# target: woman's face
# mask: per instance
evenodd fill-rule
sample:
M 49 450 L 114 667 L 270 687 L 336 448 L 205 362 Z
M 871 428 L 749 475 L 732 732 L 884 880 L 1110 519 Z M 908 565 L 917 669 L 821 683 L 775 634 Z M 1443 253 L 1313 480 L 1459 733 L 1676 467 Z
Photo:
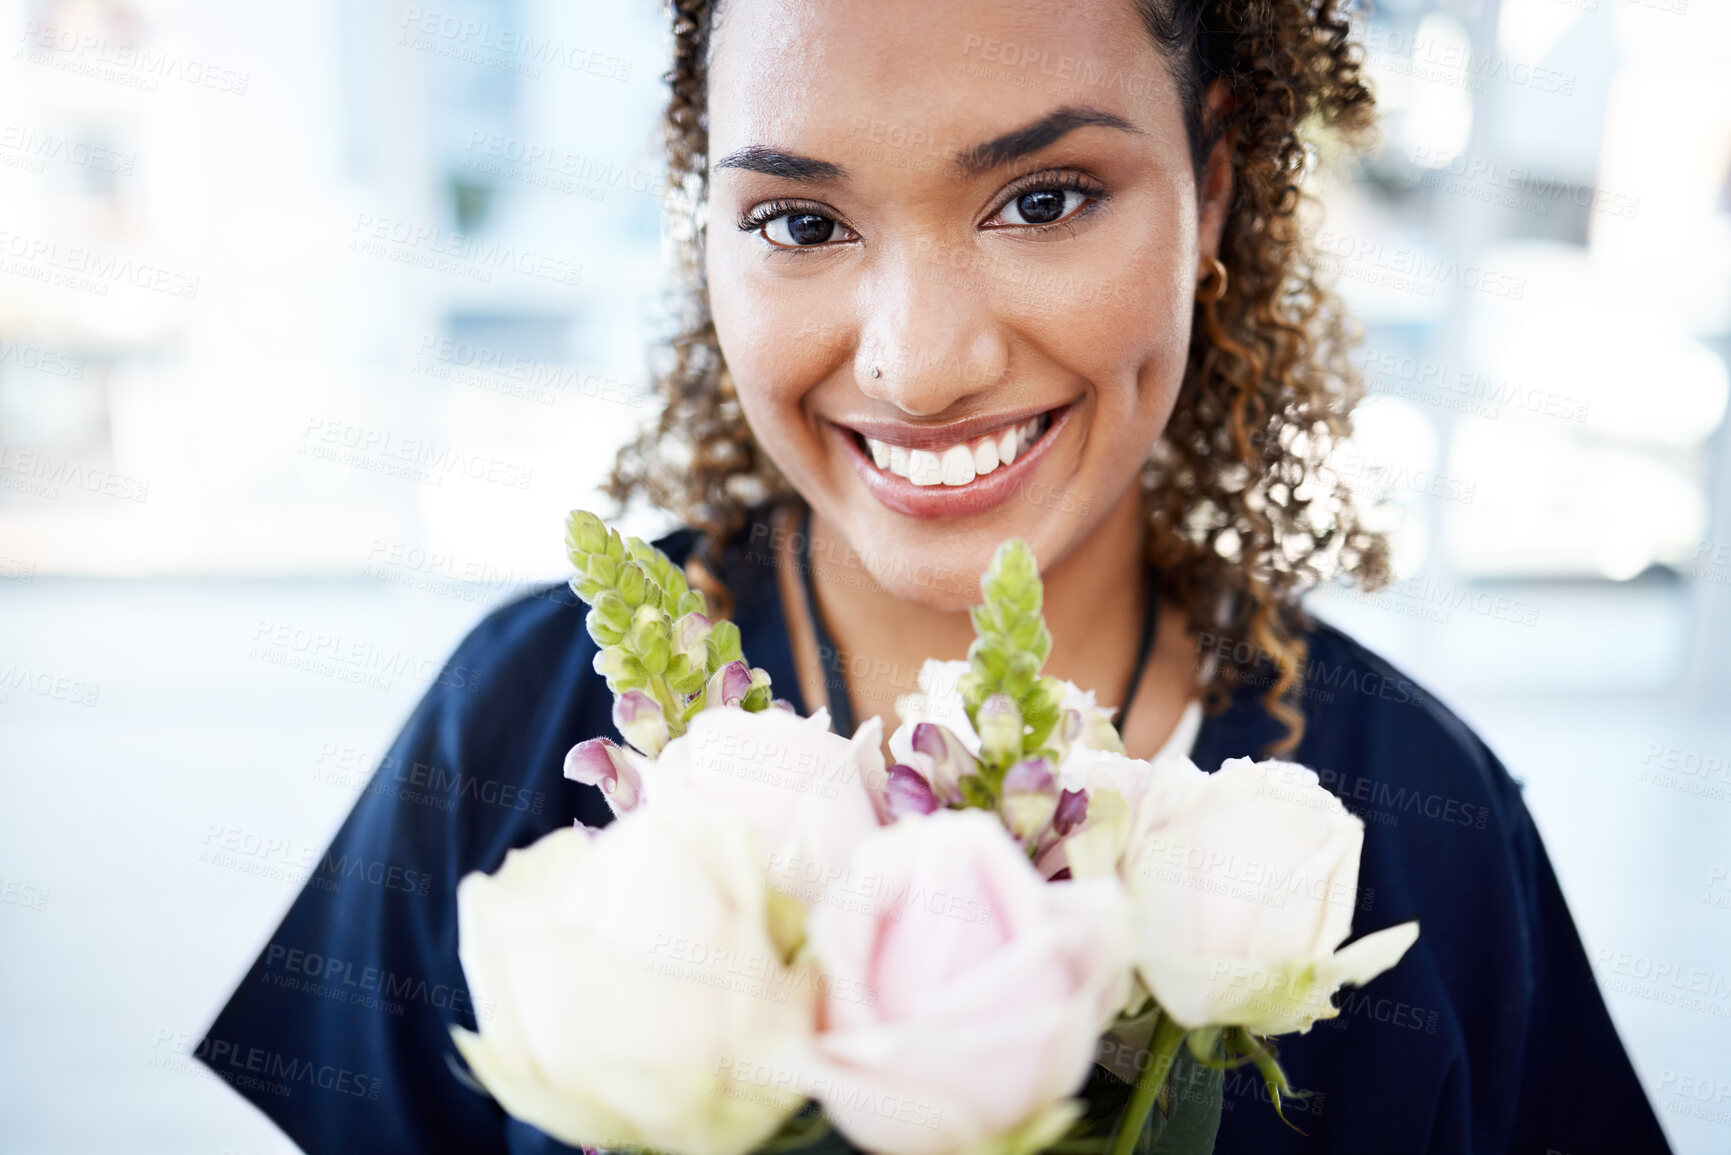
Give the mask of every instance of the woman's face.
M 708 84 L 711 173 L 706 260 L 710 301 L 721 347 L 755 438 L 792 483 L 896 597 L 948 610 L 977 601 L 977 578 L 1003 538 L 1024 537 L 1045 569 L 1062 560 L 1132 494 L 1140 468 L 1170 415 L 1185 365 L 1197 276 L 1215 250 L 1229 186 L 1222 149 L 1198 190 L 1175 85 L 1129 0 L 835 0 L 725 0 L 714 35 Z

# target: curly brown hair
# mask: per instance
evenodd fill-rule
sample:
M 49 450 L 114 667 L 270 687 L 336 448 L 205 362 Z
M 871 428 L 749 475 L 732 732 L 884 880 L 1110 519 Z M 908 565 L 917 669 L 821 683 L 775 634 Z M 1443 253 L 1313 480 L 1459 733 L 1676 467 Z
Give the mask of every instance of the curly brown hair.
M 1364 390 L 1348 353 L 1360 334 L 1321 276 L 1298 219 L 1313 128 L 1350 149 L 1374 133 L 1373 95 L 1360 79 L 1361 48 L 1351 41 L 1346 6 L 1336 0 L 1132 0 L 1177 85 L 1197 181 L 1217 141 L 1230 139 L 1235 182 L 1218 252 L 1227 277 L 1198 295 L 1187 364 L 1175 410 L 1142 475 L 1149 560 L 1162 571 L 1164 593 L 1185 611 L 1191 633 L 1223 639 L 1198 666 L 1198 685 L 1210 710 L 1221 710 L 1239 683 L 1265 684 L 1264 707 L 1287 728 L 1270 752 L 1289 752 L 1302 738 L 1304 717 L 1297 703 L 1308 656 L 1299 596 L 1308 586 L 1342 573 L 1371 588 L 1388 580 L 1388 544 L 1366 526 L 1350 492 L 1325 465 L 1331 447 L 1350 432 L 1350 412 Z M 723 614 L 732 600 L 718 579 L 721 551 L 759 501 L 798 496 L 751 436 L 719 345 L 704 284 L 701 214 L 674 212 L 681 281 L 673 332 L 653 369 L 664 406 L 657 420 L 620 451 L 605 489 L 621 506 L 644 497 L 702 533 L 704 544 L 687 569 Z M 674 53 L 664 118 L 670 203 L 700 207 L 707 193 L 706 65 L 715 5 L 708 0 L 670 0 Z M 1218 79 L 1226 80 L 1231 98 L 1218 118 L 1204 116 L 1204 93 Z

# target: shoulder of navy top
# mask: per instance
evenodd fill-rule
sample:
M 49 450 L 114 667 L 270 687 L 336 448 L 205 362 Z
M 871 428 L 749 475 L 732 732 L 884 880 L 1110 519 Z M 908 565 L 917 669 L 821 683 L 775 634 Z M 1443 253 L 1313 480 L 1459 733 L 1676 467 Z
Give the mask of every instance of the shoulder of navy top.
M 1665 1151 L 1664 1140 L 1605 1010 L 1562 896 L 1515 783 L 1475 734 L 1422 687 L 1340 631 L 1319 623 L 1308 630 L 1304 738 L 1294 755 L 1367 823 L 1358 888 L 1345 887 L 1357 935 L 1418 917 L 1420 940 L 1395 969 L 1340 999 L 1340 1016 L 1280 1042 L 1282 1062 L 1296 1084 L 1317 1093 L 1285 1104 L 1302 1134 L 1280 1123 L 1253 1073 L 1231 1072 L 1217 1153 L 1403 1151 Z M 455 887 L 465 873 L 496 870 L 506 853 L 573 821 L 603 826 L 611 816 L 598 790 L 563 778 L 564 753 L 583 738 L 617 736 L 582 605 L 565 585 L 547 585 L 492 611 L 464 638 L 386 756 L 304 889 L 194 1054 L 310 1151 L 566 1151 L 453 1081 L 450 1026 L 476 1027 L 456 949 Z M 725 551 L 722 568 L 748 660 L 769 670 L 778 692 L 802 705 L 778 595 L 769 525 L 758 510 Z M 1193 757 L 1210 772 L 1228 757 L 1257 757 L 1280 732 L 1247 684 L 1220 714 L 1206 718 Z M 395 1011 L 371 1015 L 331 999 L 332 975 L 394 1000 Z M 677 564 L 686 560 L 698 537 L 682 528 L 654 542 Z M 347 1071 L 366 1094 L 331 1092 L 306 1072 Z M 389 884 L 408 870 L 418 889 Z M 356 871 L 378 865 L 379 886 Z M 1232 864 L 1250 880 L 1258 863 Z

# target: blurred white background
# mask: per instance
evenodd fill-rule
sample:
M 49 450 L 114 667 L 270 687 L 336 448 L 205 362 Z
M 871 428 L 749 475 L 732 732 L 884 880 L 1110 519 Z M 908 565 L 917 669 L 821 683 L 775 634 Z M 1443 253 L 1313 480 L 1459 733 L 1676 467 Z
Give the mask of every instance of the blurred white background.
M 663 259 L 657 119 L 668 40 L 650 1 L 445 0 L 437 7 L 368 0 L 262 7 L 199 0 L 0 2 L 0 536 L 0 1146 L 10 1152 L 259 1152 L 291 1150 L 268 1122 L 184 1057 L 294 895 L 284 863 L 327 841 L 444 655 L 485 610 L 536 582 L 563 578 L 562 515 L 585 503 L 644 403 Z M 1373 396 L 1338 467 L 1386 500 L 1401 580 L 1375 597 L 1324 590 L 1310 602 L 1427 684 L 1485 735 L 1527 790 L 1616 1018 L 1679 1152 L 1731 1151 L 1731 570 L 1731 427 L 1724 421 L 1731 336 L 1731 5 L 1722 0 L 1388 0 L 1364 29 L 1385 131 L 1378 152 L 1319 178 L 1318 241 L 1367 334 L 1359 358 Z M 205 851 L 235 829 L 260 853 L 216 866 Z M 363 669 L 320 660 L 339 645 L 376 656 Z

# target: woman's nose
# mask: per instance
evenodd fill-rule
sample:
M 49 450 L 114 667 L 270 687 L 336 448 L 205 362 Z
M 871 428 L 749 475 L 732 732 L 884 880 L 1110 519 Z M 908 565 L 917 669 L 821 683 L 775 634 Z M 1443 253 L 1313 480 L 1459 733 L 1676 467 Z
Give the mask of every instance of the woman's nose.
M 953 408 L 958 401 L 1003 381 L 1010 361 L 1007 336 L 994 312 L 989 269 L 973 258 L 973 250 L 954 255 L 933 244 L 911 244 L 883 254 L 859 290 L 863 316 L 855 370 L 859 388 L 871 397 L 889 402 L 910 416 L 937 416 Z

